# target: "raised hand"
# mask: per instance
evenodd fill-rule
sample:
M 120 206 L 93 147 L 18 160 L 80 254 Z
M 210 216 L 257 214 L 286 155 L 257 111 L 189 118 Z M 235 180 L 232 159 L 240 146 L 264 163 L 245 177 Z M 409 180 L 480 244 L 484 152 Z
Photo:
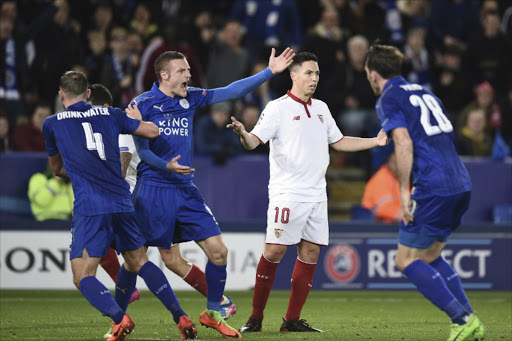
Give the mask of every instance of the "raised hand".
M 232 129 L 237 135 L 241 135 L 244 131 L 246 131 L 244 126 L 241 122 L 237 121 L 235 117 L 231 116 L 232 123 L 226 125 L 226 128 Z
M 142 120 L 142 117 L 140 112 L 136 105 L 128 105 L 128 106 L 125 110 L 125 111 L 129 117 L 139 120 Z
M 381 129 L 376 137 L 376 142 L 378 146 L 384 146 L 388 144 L 389 144 L 390 140 L 387 135 L 386 132 L 385 133 L 383 129 Z
M 277 57 L 275 57 L 276 50 L 273 47 L 272 49 L 268 65 L 272 73 L 275 74 L 279 73 L 283 71 L 290 66 L 292 62 L 295 55 L 294 51 L 288 47 Z
M 187 175 L 191 174 L 195 172 L 195 169 L 187 166 L 180 165 L 177 161 L 181 158 L 180 154 L 169 161 L 166 165 L 166 169 L 169 171 L 179 174 L 183 175 Z

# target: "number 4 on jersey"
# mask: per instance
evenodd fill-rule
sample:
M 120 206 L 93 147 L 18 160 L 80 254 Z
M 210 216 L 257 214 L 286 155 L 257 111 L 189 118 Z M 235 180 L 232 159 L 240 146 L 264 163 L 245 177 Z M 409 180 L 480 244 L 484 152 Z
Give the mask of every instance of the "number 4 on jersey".
M 83 122 L 82 125 L 85 133 L 87 149 L 90 150 L 95 150 L 97 151 L 99 156 L 102 160 L 106 160 L 104 145 L 102 139 L 102 134 L 100 133 L 95 133 L 93 132 L 91 124 L 87 122 Z

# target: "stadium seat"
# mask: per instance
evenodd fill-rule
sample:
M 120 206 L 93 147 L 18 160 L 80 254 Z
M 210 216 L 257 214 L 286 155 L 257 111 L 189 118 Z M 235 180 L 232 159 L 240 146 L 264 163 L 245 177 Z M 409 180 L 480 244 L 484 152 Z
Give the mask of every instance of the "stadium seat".
M 493 211 L 493 219 L 494 223 L 512 223 L 512 203 L 505 203 L 507 204 L 502 204 L 494 206 Z
M 356 221 L 369 221 L 374 222 L 375 220 L 372 211 L 360 205 L 354 205 L 351 209 L 351 220 Z

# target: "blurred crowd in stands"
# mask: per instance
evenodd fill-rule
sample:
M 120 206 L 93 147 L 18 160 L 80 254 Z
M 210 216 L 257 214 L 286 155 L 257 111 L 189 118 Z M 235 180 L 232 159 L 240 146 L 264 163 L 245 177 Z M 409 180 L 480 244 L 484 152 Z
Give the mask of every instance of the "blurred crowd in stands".
M 191 86 L 210 88 L 226 86 L 231 82 L 258 72 L 266 67 L 271 46 L 281 52 L 287 45 L 298 51 L 311 51 L 319 57 L 321 80 L 315 96 L 328 104 L 343 133 L 347 135 L 374 136 L 380 125 L 374 109 L 376 99 L 366 79 L 364 64 L 367 49 L 377 38 L 380 42 L 398 46 L 405 55 L 404 78 L 432 89 L 442 101 L 456 131 L 456 145 L 461 155 L 490 157 L 498 142 L 502 146 L 512 146 L 512 0 L 197 0 L 191 1 L 169 0 L 54 0 L 2 0 L 0 12 L 0 151 L 45 151 L 41 127 L 46 116 L 63 109 L 57 95 L 59 77 L 67 70 L 79 70 L 85 73 L 91 83 L 102 83 L 112 91 L 115 106 L 123 108 L 137 95 L 148 90 L 156 79 L 152 62 L 165 50 L 176 50 L 185 54 L 192 68 Z M 269 101 L 283 95 L 292 86 L 287 73 L 283 73 L 240 100 L 216 105 L 197 113 L 194 127 L 196 153 L 214 155 L 220 164 L 230 156 L 244 152 L 234 134 L 224 127 L 232 114 L 245 123 L 249 129 L 255 125 L 261 111 Z M 366 167 L 370 162 L 363 156 L 352 156 L 342 162 Z M 262 154 L 269 150 L 260 146 Z

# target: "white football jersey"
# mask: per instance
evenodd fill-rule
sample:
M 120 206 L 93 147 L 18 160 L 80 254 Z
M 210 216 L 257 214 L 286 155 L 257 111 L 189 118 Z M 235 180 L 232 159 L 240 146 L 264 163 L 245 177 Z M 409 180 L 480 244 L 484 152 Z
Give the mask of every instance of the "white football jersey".
M 137 171 L 137 165 L 141 162 L 135 147 L 132 135 L 126 134 L 119 134 L 119 147 L 120 153 L 125 152 L 131 153 L 132 157 L 128 168 L 126 174 L 125 180 L 129 183 L 130 187 L 130 192 L 133 192 L 136 183 Z
M 278 196 L 283 200 L 307 202 L 327 201 L 325 174 L 329 163 L 329 145 L 337 142 L 343 138 L 342 134 L 325 103 L 316 99 L 311 99 L 306 103 L 289 93 L 268 103 L 252 133 L 263 143 L 270 141 L 270 151 L 269 160 L 270 166 L 269 199 Z

